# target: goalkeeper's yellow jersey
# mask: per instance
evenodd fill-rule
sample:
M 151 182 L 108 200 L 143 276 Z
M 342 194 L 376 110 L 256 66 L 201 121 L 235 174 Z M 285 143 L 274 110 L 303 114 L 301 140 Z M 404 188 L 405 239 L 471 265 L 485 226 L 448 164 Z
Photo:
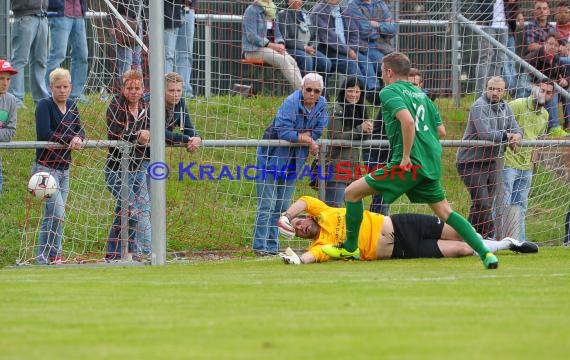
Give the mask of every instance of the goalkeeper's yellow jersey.
M 330 207 L 320 200 L 316 198 L 308 196 L 304 196 L 299 199 L 303 201 L 307 204 L 306 213 L 310 216 L 317 222 L 321 229 L 318 236 L 311 243 L 308 251 L 314 255 L 317 262 L 323 262 L 329 260 L 329 256 L 325 254 L 321 251 L 321 246 L 330 244 L 334 245 L 345 241 L 346 237 L 346 224 L 345 217 L 346 209 Z M 358 244 L 361 260 L 376 260 L 377 243 L 380 237 L 384 217 L 385 216 L 364 210 L 363 219 L 360 229 Z

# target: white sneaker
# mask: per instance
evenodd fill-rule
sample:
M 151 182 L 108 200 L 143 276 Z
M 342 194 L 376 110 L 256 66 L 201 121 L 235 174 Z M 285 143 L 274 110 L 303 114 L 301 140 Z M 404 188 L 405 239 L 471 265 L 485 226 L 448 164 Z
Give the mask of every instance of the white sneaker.
M 287 247 L 285 251 L 285 253 L 279 253 L 279 255 L 283 260 L 285 264 L 291 264 L 300 265 L 301 261 L 298 255 L 289 247 Z

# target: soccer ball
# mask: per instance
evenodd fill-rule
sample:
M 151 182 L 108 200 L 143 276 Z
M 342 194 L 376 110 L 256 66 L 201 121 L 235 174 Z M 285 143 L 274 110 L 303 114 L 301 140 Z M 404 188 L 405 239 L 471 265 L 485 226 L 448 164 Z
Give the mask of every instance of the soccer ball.
M 47 172 L 38 172 L 32 175 L 28 183 L 28 190 L 31 194 L 37 198 L 42 199 L 47 197 L 51 197 L 57 190 L 57 184 L 55 178 Z

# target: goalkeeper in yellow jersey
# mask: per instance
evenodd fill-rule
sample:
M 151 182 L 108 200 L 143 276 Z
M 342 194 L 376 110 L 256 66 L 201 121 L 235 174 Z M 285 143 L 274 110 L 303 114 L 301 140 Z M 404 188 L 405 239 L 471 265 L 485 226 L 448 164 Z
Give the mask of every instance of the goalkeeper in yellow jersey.
M 472 248 L 463 241 L 456 231 L 435 216 L 416 214 L 401 214 L 386 216 L 364 210 L 359 234 L 358 245 L 360 252 L 360 260 L 374 260 L 453 257 L 470 256 L 475 254 Z M 279 232 L 286 237 L 296 236 L 312 240 L 308 250 L 299 257 L 290 248 L 280 255 L 286 263 L 297 264 L 329 261 L 330 257 L 322 251 L 322 246 L 341 244 L 346 238 L 345 208 L 330 207 L 320 200 L 309 196 L 303 196 L 290 206 L 278 221 Z M 508 249 L 522 253 L 538 253 L 538 245 L 528 242 L 521 242 L 511 238 L 506 238 L 500 241 L 483 241 L 493 251 Z

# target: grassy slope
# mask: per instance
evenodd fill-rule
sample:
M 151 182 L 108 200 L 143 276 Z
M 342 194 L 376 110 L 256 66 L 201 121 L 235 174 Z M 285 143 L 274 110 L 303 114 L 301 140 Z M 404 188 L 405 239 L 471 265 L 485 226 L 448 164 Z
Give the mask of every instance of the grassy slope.
M 243 249 L 249 246 L 255 207 L 254 186 L 253 181 L 202 181 L 178 180 L 172 175 L 167 181 L 167 232 L 169 250 L 205 249 Z M 82 240 L 74 242 L 66 242 L 66 252 L 91 253 L 96 257 L 104 247 L 114 201 L 106 189 L 102 173 L 106 154 L 104 149 L 80 151 L 75 154 L 72 175 L 72 193 L 68 201 L 68 208 L 81 210 L 67 212 L 66 237 Z M 24 192 L 34 155 L 32 150 L 3 150 L 5 179 L 4 193 L 0 201 L 0 264 L 14 264 L 21 241 L 25 242 L 29 254 L 36 238 L 33 232 L 42 208 Z M 190 110 L 196 126 L 206 139 L 258 139 L 281 102 L 280 98 L 259 97 L 254 99 L 224 96 L 211 98 L 208 102 L 203 99 L 190 102 Z M 533 240 L 544 241 L 561 238 L 566 207 L 559 205 L 570 203 L 570 193 L 557 191 L 564 185 L 552 178 L 548 172 L 535 177 L 527 223 Z M 246 165 L 255 163 L 255 148 L 202 149 L 198 155 L 190 157 L 183 149 L 168 149 L 167 161 L 175 170 L 178 162 L 220 165 Z M 444 148 L 444 185 L 454 208 L 464 214 L 468 212 L 469 198 L 464 186 L 457 176 L 454 164 L 456 148 Z M 448 131 L 448 139 L 460 139 L 464 129 L 467 108 L 473 99 L 465 98 L 457 110 L 448 99 L 439 99 L 438 104 Z M 90 139 L 106 138 L 104 114 L 105 106 L 94 97 L 89 107 L 82 107 L 82 119 Z M 28 101 L 28 108 L 20 111 L 16 140 L 35 140 L 33 105 Z M 425 205 L 409 205 L 403 197 L 393 207 L 394 211 L 430 212 Z M 303 180 L 298 183 L 296 195 L 315 194 Z
M 0 359 L 53 359 L 66 358 L 89 359 L 271 359 L 280 357 L 310 359 L 538 359 L 565 359 L 570 349 L 568 330 L 569 316 L 563 305 L 567 302 L 570 252 L 562 248 L 541 249 L 541 255 L 502 255 L 500 270 L 485 271 L 477 258 L 367 262 L 335 262 L 316 265 L 282 266 L 277 259 L 183 264 L 160 267 L 130 267 L 95 268 L 89 267 L 6 269 L 0 270 L 0 319 Z

